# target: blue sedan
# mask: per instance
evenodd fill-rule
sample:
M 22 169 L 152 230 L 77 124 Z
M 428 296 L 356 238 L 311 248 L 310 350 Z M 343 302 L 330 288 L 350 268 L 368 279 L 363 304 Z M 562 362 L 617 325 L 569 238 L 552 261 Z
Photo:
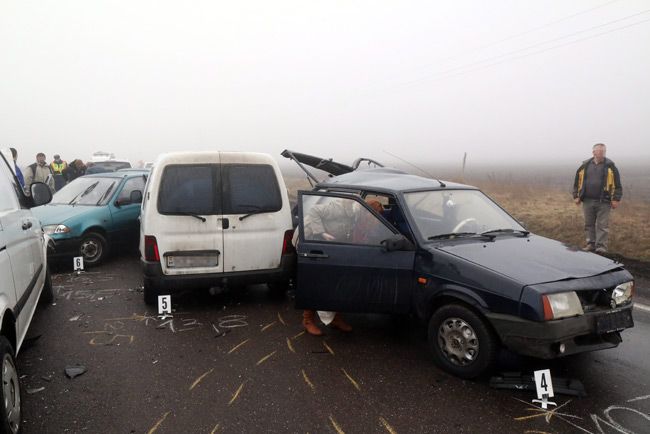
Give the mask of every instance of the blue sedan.
M 82 256 L 86 265 L 91 266 L 99 264 L 108 254 L 111 248 L 119 244 L 127 244 L 138 239 L 140 208 L 148 171 L 139 171 L 117 172 L 88 175 L 76 179 L 54 194 L 51 203 L 33 209 L 34 215 L 40 219 L 44 231 L 53 240 L 48 251 L 49 257 L 67 257 Z

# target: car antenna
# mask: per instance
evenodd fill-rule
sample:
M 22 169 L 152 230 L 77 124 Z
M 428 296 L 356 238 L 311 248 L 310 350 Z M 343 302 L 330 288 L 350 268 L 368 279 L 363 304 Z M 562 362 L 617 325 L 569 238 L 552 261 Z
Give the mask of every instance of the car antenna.
M 440 185 L 440 187 L 446 187 L 446 184 L 444 183 L 439 179 L 438 179 L 426 171 L 404 159 L 392 153 L 387 151 L 384 148 L 383 152 L 409 165 L 423 173 L 428 177 L 433 179 L 437 181 Z

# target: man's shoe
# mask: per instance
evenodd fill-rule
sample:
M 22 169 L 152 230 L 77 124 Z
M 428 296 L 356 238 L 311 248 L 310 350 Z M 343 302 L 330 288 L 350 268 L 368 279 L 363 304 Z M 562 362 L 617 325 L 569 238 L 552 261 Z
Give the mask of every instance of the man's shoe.
M 595 249 L 595 253 L 603 255 L 602 254 L 607 254 L 607 249 L 603 247 L 599 247 Z
M 310 335 L 317 336 L 321 336 L 323 333 L 320 328 L 316 325 L 315 320 L 315 311 L 311 310 L 303 310 L 303 320 L 302 324 L 305 329 Z
M 337 313 L 334 318 L 330 325 L 344 332 L 350 332 L 352 331 L 352 327 L 344 321 L 341 315 Z
M 584 251 L 588 252 L 592 252 L 596 249 L 595 248 L 594 244 L 590 243 L 588 243 L 581 249 Z

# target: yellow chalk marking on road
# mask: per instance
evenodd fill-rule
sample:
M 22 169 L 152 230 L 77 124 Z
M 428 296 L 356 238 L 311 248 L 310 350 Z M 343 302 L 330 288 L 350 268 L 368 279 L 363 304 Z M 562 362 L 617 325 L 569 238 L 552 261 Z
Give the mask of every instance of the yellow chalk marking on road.
M 295 349 L 293 347 L 289 338 L 286 339 L 287 345 L 289 349 L 292 353 L 295 353 Z
M 347 373 L 345 369 L 341 368 L 341 369 L 344 374 L 352 384 L 358 391 L 361 391 L 359 384 Z
M 205 377 L 214 371 L 214 368 L 212 368 L 197 378 L 192 384 L 189 388 L 189 390 L 191 390 L 197 386 Z
M 282 324 L 286 326 L 286 324 L 281 315 L 280 312 L 277 313 L 278 319 L 280 322 Z
M 276 324 L 276 321 L 274 321 L 266 325 L 261 328 L 261 332 L 263 332 L 269 328 Z
M 322 341 L 322 342 L 324 346 L 327 350 L 327 351 L 333 355 L 335 354 L 331 347 L 324 341 Z
M 228 405 L 231 405 L 239 396 L 239 395 L 243 388 L 244 384 L 245 383 L 242 383 L 237 390 L 229 402 Z
M 274 355 L 277 351 L 273 351 L 273 352 L 265 356 L 259 360 L 256 364 L 256 366 L 258 366 Z
M 397 433 L 383 417 L 379 417 L 379 420 L 380 422 L 387 431 L 391 434 L 397 434 Z
M 161 419 L 159 419 L 156 423 L 148 432 L 148 434 L 153 434 L 160 426 L 171 412 L 169 411 L 163 415 Z
M 219 427 L 219 423 L 217 423 L 214 427 L 210 433 L 211 434 L 215 434 L 217 431 Z
M 292 339 L 292 340 L 297 338 L 305 334 L 305 331 L 303 331 L 297 334 L 290 338 Z
M 250 337 L 249 339 L 247 339 L 233 347 L 227 354 L 230 354 L 234 352 L 249 341 L 250 341 Z
M 338 434 L 345 434 L 345 433 L 337 423 L 334 419 L 332 415 L 330 415 L 329 418 L 331 423 Z
M 306 373 L 304 370 L 301 370 L 304 380 L 309 387 L 313 390 L 315 390 L 315 387 L 313 383 L 311 382 Z

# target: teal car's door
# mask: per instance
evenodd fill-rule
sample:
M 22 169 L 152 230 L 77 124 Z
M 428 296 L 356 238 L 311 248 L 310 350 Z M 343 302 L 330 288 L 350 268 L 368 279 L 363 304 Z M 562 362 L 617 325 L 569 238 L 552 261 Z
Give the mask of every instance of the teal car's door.
M 141 209 L 141 200 L 146 180 L 144 175 L 141 174 L 128 178 L 124 181 L 109 204 L 109 208 L 112 216 L 113 222 L 112 226 L 108 231 L 111 237 L 115 239 L 119 242 L 135 239 L 139 236 L 139 217 Z M 135 197 L 139 195 L 139 200 Z

